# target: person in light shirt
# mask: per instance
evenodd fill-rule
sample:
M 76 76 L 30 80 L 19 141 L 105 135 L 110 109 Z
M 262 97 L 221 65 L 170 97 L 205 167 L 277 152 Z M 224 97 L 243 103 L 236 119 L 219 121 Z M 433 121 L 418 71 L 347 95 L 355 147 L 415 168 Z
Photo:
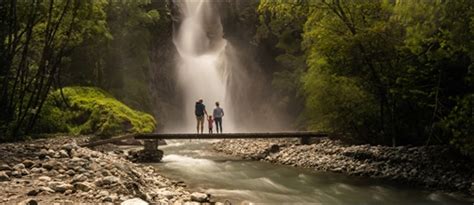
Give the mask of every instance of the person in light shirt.
M 224 115 L 224 111 L 223 110 L 220 106 L 219 102 L 216 102 L 215 104 L 216 106 L 213 111 L 213 115 L 216 126 L 216 133 L 219 133 L 219 129 L 221 134 L 222 132 L 222 119 Z

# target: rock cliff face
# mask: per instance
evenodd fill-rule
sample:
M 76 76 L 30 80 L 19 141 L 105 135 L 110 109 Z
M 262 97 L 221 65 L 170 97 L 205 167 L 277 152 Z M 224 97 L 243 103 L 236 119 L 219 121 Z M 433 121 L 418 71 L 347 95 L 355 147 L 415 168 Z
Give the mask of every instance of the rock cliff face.
M 473 183 L 472 178 L 473 174 L 472 163 L 469 159 L 465 159 L 445 146 L 397 147 L 374 146 L 368 145 L 344 145 L 340 142 L 324 139 L 315 144 L 307 145 L 300 145 L 296 141 L 280 140 L 226 140 L 214 144 L 214 148 L 218 151 L 247 158 L 268 161 L 272 163 L 309 168 L 322 171 L 327 171 L 392 180 L 403 183 L 424 186 L 430 189 L 438 189 L 450 191 L 458 191 L 472 194 Z

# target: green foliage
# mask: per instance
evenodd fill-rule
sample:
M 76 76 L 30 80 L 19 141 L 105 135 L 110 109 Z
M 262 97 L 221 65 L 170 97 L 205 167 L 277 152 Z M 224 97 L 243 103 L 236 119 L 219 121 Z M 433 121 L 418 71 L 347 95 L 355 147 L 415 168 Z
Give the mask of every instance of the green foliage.
M 315 130 L 339 133 L 347 133 L 346 137 L 355 137 L 352 135 L 366 133 L 358 137 L 366 137 L 375 122 L 372 121 L 378 110 L 376 108 L 377 103 L 369 93 L 365 91 L 357 81 L 351 78 L 341 76 L 331 75 L 324 71 L 325 67 L 329 66 L 324 59 L 320 59 L 316 65 L 311 65 L 309 71 L 303 76 L 303 88 L 307 97 L 306 102 L 306 115 L 309 120 L 308 125 L 309 128 Z
M 146 133 L 153 132 L 156 127 L 156 122 L 151 115 L 138 111 L 132 109 L 116 99 L 106 92 L 98 88 L 88 87 L 65 87 L 63 92 L 67 106 L 62 100 L 61 91 L 59 90 L 52 92 L 49 97 L 46 105 L 42 112 L 42 117 L 36 127 L 36 132 L 48 133 L 63 132 L 74 134 L 94 134 L 100 136 L 106 137 L 123 133 Z
M 283 50 L 283 54 L 275 55 L 275 60 L 287 70 L 274 72 L 274 84 L 281 90 L 287 92 L 286 88 L 303 90 L 306 109 L 304 113 L 309 121 L 308 128 L 341 132 L 358 139 L 373 143 L 392 144 L 452 143 L 462 150 L 472 153 L 472 125 L 464 122 L 472 122 L 472 110 L 468 110 L 472 103 L 473 77 L 474 46 L 473 42 L 474 8 L 470 1 L 351 1 L 320 0 L 316 1 L 261 1 L 258 9 L 261 24 L 256 37 L 263 44 L 272 44 L 277 48 Z M 304 58 L 306 66 L 299 65 L 300 58 Z
M 151 105 L 148 92 L 148 87 L 151 65 L 150 59 L 154 54 L 151 47 L 153 34 L 154 28 L 162 25 L 166 20 L 152 5 L 151 1 L 143 0 L 138 1 L 107 1 L 108 3 L 104 9 L 106 18 L 105 25 L 109 34 L 108 38 L 102 38 L 99 36 L 92 36 L 85 41 L 82 46 L 72 53 L 70 66 L 66 72 L 66 85 L 74 85 L 97 86 L 111 93 L 120 100 L 128 105 L 141 110 L 151 111 Z
M 92 36 L 101 36 L 107 34 L 104 23 L 105 17 L 103 9 L 106 4 L 105 0 L 94 1 L 90 0 L 78 0 L 48 1 L 32 0 L 30 1 L 6 1 L 1 3 L 0 10 L 0 26 L 2 31 L 0 35 L 0 109 L 3 113 L 0 117 L 0 136 L 11 140 L 20 139 L 24 135 L 29 133 L 36 122 L 41 109 L 50 90 L 58 80 L 61 69 L 67 65 L 69 52 L 88 38 Z
M 451 143 L 456 146 L 459 147 L 462 152 L 469 154 L 474 157 L 474 94 L 470 94 L 459 100 L 458 104 L 452 111 L 444 122 L 452 132 L 453 136 Z

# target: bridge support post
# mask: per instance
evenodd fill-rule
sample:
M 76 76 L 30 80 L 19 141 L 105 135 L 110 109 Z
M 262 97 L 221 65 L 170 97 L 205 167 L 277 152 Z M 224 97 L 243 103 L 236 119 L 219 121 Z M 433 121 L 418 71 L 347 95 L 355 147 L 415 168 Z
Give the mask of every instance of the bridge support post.
M 304 136 L 300 138 L 300 144 L 305 145 L 311 144 L 310 143 L 310 137 L 306 136 Z
M 163 156 L 163 151 L 158 149 L 159 141 L 158 139 L 153 139 L 151 140 L 144 140 L 144 149 L 142 150 L 136 151 L 138 152 L 129 153 L 129 155 L 131 155 L 133 161 L 140 162 L 160 162 Z

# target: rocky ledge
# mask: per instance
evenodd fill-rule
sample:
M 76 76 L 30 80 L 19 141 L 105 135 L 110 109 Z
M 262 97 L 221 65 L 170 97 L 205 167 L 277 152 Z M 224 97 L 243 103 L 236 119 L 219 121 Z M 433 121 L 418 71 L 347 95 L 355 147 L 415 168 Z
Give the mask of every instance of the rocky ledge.
M 319 171 L 329 171 L 352 175 L 395 180 L 403 183 L 424 186 L 430 189 L 461 192 L 474 195 L 473 164 L 471 160 L 460 155 L 445 146 L 430 146 L 410 147 L 404 146 L 394 147 L 363 145 L 345 145 L 340 142 L 327 139 L 322 139 L 310 145 L 301 145 L 295 140 L 265 140 L 224 140 L 213 144 L 215 150 L 229 154 L 251 159 L 262 160 L 279 164 L 310 168 Z
M 210 196 L 203 193 L 191 193 L 185 189 L 186 185 L 182 182 L 174 181 L 161 176 L 155 168 L 150 166 L 135 164 L 125 159 L 124 155 L 111 152 L 104 153 L 86 148 L 79 147 L 77 143 L 81 138 L 74 140 L 65 138 L 59 139 L 38 140 L 31 142 L 0 144 L 0 200 L 0 204 L 51 204 L 55 203 L 66 204 L 86 203 L 135 204 L 215 204 L 208 201 Z

